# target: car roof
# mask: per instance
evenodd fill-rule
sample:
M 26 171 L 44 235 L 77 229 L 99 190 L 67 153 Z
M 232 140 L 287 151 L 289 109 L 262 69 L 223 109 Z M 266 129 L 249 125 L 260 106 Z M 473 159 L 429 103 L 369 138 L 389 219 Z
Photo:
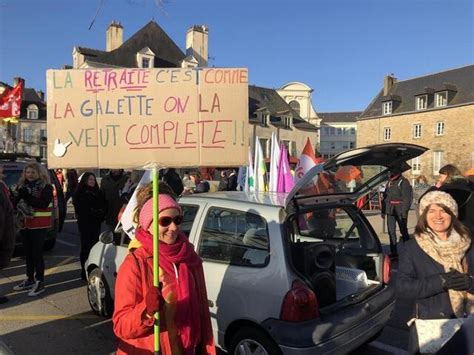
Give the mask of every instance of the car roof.
M 200 193 L 181 196 L 179 201 L 183 203 L 192 203 L 193 199 L 223 200 L 260 205 L 264 205 L 276 207 L 285 207 L 286 205 L 285 201 L 288 193 L 267 192 L 255 192 L 233 191 L 218 191 L 220 192 L 204 193 Z

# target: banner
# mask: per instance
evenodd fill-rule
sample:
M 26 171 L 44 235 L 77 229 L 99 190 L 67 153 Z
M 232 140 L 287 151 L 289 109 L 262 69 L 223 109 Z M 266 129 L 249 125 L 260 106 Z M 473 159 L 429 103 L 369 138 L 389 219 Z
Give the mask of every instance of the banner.
M 314 166 L 321 163 L 322 159 L 317 158 L 315 155 L 314 149 L 311 143 L 309 138 L 307 138 L 307 141 L 299 158 L 297 166 L 295 170 L 295 183 L 302 178 L 306 172 L 307 172 Z
M 24 89 L 24 80 L 20 79 L 16 86 L 11 90 L 7 88 L 0 94 L 0 118 L 2 118 L 6 121 L 17 122 L 16 119 L 20 117 L 21 109 L 22 97 Z
M 246 164 L 248 147 L 248 69 L 236 68 L 133 68 L 113 69 L 104 68 L 76 70 L 47 70 L 48 114 L 47 124 L 48 134 L 48 167 L 61 167 L 142 168 L 151 164 L 166 167 L 225 166 L 238 166 Z

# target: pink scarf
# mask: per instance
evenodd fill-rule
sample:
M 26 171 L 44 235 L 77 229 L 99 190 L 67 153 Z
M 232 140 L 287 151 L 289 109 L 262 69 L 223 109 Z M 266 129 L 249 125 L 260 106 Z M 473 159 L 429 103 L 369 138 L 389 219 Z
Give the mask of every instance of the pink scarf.
M 177 280 L 178 290 L 177 315 L 176 322 L 185 354 L 193 354 L 197 345 L 202 342 L 206 342 L 208 336 L 212 338 L 212 334 L 205 325 L 203 330 L 200 318 L 202 305 L 204 301 L 207 308 L 207 299 L 202 268 L 202 261 L 196 253 L 184 233 L 180 232 L 176 241 L 173 245 L 160 242 L 159 247 L 159 265 L 168 275 L 176 275 L 175 266 L 177 269 Z M 136 234 L 136 238 L 150 255 L 153 255 L 153 238 L 151 234 L 139 227 Z

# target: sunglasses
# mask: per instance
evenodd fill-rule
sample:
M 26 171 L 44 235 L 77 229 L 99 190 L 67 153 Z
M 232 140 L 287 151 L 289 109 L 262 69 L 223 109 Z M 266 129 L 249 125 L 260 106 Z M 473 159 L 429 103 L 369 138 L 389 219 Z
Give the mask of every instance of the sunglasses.
M 177 226 L 181 224 L 183 220 L 183 216 L 179 215 L 178 216 L 172 217 L 167 216 L 161 217 L 159 219 L 159 225 L 163 227 L 168 227 L 172 222 Z

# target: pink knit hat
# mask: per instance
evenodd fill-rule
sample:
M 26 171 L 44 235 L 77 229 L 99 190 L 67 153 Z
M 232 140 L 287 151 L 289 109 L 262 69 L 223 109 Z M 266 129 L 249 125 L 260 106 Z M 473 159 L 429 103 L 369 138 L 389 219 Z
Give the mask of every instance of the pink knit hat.
M 441 191 L 432 191 L 425 194 L 421 199 L 419 203 L 419 210 L 420 216 L 427 207 L 434 203 L 437 204 L 442 204 L 452 211 L 452 212 L 457 218 L 458 214 L 458 206 L 456 202 L 451 195 L 445 192 Z
M 144 230 L 148 230 L 148 229 L 152 223 L 153 219 L 153 200 L 151 197 L 143 206 L 140 212 L 139 219 L 139 224 Z M 174 209 L 178 210 L 181 215 L 182 212 L 180 206 L 174 198 L 167 194 L 158 194 L 159 209 L 159 213 L 165 210 L 170 209 Z

